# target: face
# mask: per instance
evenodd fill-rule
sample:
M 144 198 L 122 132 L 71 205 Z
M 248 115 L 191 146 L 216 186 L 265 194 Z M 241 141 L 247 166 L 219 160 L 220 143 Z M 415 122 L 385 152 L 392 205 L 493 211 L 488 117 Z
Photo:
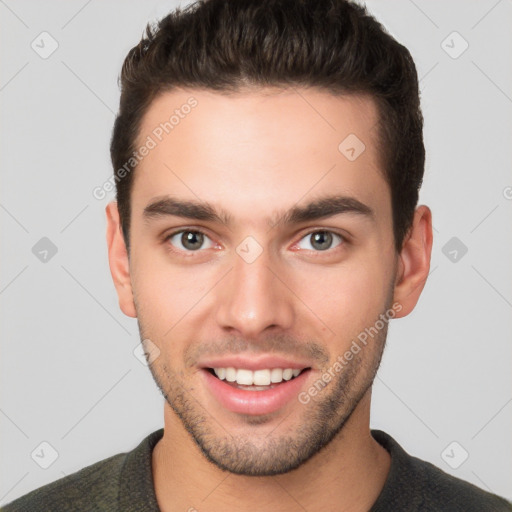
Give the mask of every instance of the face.
M 377 110 L 371 98 L 360 96 L 336 97 L 323 91 L 260 89 L 229 96 L 203 90 L 176 90 L 157 97 L 144 117 L 138 143 L 152 146 L 135 171 L 132 197 L 130 281 L 134 312 L 125 303 L 124 312 L 137 316 L 140 332 L 151 354 L 151 371 L 181 429 L 186 429 L 208 459 L 227 471 L 249 475 L 272 475 L 292 470 L 308 460 L 339 433 L 369 391 L 380 361 L 389 320 L 400 306 L 393 303 L 398 258 L 394 249 L 390 190 L 382 175 L 377 148 Z M 171 128 L 164 124 L 175 113 Z

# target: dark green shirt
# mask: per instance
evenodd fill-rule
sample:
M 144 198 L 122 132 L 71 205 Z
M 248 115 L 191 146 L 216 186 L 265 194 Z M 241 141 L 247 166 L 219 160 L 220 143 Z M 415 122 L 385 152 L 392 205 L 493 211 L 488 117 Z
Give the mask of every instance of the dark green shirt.
M 2 512 L 92 512 L 101 511 L 124 512 L 159 512 L 153 485 L 152 470 L 152 449 L 163 434 L 163 428 L 149 435 L 132 451 L 115 455 L 33 491 L 3 507 Z M 391 454 L 391 465 L 389 474 L 381 493 L 369 512 L 394 512 L 407 511 L 438 512 L 499 512 L 512 511 L 512 504 L 467 482 L 449 475 L 433 465 L 410 455 L 389 435 L 379 430 L 372 430 L 372 436 Z

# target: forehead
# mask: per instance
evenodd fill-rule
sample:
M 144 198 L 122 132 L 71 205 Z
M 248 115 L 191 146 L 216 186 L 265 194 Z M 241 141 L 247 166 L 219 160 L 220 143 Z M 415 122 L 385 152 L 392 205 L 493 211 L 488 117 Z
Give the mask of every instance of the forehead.
M 142 120 L 136 147 L 152 146 L 136 169 L 132 194 L 132 210 L 141 212 L 152 199 L 166 195 L 207 202 L 227 212 L 234 211 L 250 223 L 259 215 L 268 221 L 279 205 L 290 207 L 323 195 L 335 193 L 353 197 L 366 204 L 371 203 L 377 214 L 389 213 L 390 203 L 389 188 L 383 177 L 377 146 L 377 128 L 378 114 L 375 102 L 367 96 L 357 95 L 335 96 L 325 91 L 301 88 L 279 89 L 249 89 L 235 94 L 223 94 L 214 91 L 195 89 L 178 89 L 162 94 L 154 100 Z

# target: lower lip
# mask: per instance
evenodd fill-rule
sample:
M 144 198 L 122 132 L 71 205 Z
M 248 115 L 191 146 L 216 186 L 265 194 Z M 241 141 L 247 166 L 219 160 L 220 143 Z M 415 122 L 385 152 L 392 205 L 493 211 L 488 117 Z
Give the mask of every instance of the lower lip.
M 230 385 L 210 373 L 211 372 L 203 368 L 202 373 L 206 381 L 206 385 L 220 404 L 231 412 L 250 415 L 261 415 L 273 413 L 283 407 L 292 400 L 297 399 L 299 393 L 305 382 L 309 373 L 309 369 L 304 371 L 297 377 L 288 381 L 284 381 L 274 387 L 267 390 L 259 391 L 250 391 L 237 388 Z

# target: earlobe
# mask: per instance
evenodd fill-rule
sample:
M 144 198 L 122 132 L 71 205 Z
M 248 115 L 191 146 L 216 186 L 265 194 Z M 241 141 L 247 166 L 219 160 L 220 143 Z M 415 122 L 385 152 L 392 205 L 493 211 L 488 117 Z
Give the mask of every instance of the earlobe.
M 109 263 L 111 273 L 118 296 L 120 307 L 124 314 L 132 318 L 136 318 L 136 311 L 134 303 L 129 261 L 125 243 L 122 233 L 118 209 L 116 201 L 112 201 L 106 207 L 107 230 L 106 235 Z
M 394 295 L 394 301 L 398 302 L 403 306 L 397 317 L 403 317 L 410 313 L 416 305 L 426 282 L 429 272 L 430 267 L 431 251 L 433 242 L 431 210 L 426 206 L 421 204 L 416 210 L 411 228 L 403 244 L 399 257 L 397 276 Z

